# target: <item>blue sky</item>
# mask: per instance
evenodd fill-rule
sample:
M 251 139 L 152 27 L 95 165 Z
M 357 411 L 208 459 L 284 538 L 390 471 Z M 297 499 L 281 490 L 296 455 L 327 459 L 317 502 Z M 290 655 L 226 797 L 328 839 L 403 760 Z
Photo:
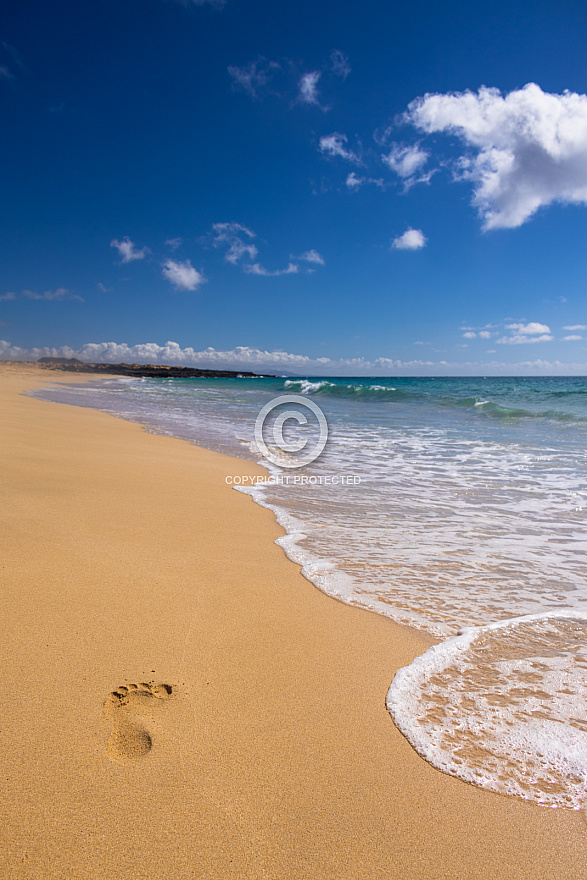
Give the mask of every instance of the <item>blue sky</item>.
M 322 374 L 411 375 L 587 372 L 587 82 L 585 60 L 587 9 L 581 0 L 401 4 L 382 0 L 276 3 L 272 0 L 130 0 L 81 4 L 22 0 L 4 4 L 0 16 L 1 195 L 0 357 L 17 359 L 57 353 L 92 360 L 160 362 Z

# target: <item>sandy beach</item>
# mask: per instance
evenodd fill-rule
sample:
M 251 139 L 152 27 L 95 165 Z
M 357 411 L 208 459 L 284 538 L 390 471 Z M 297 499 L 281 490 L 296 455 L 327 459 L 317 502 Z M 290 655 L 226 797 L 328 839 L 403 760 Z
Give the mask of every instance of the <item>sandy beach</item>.
M 393 725 L 384 698 L 395 671 L 426 649 L 431 639 L 373 613 L 341 604 L 313 587 L 273 541 L 282 533 L 271 512 L 226 485 L 226 475 L 263 472 L 254 465 L 144 431 L 141 427 L 92 410 L 44 402 L 22 395 L 27 389 L 88 378 L 1 363 L 0 384 L 2 645 L 2 768 L 0 876 L 10 880 L 242 878 L 360 880 L 375 878 L 587 878 L 587 823 L 582 812 L 548 809 L 480 790 L 437 771 L 419 757 Z

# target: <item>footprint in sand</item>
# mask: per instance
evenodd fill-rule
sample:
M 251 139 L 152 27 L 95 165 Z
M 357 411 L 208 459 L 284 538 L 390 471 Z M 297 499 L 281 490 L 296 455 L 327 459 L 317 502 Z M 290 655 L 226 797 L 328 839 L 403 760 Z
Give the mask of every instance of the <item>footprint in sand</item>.
M 151 736 L 147 728 L 151 726 L 150 722 L 156 721 L 157 716 L 165 707 L 167 701 L 172 693 L 171 685 L 160 683 L 142 683 L 122 686 L 110 694 L 104 704 L 104 713 L 112 723 L 112 731 L 108 744 L 108 751 L 114 759 L 126 761 L 142 758 L 148 754 L 153 745 Z

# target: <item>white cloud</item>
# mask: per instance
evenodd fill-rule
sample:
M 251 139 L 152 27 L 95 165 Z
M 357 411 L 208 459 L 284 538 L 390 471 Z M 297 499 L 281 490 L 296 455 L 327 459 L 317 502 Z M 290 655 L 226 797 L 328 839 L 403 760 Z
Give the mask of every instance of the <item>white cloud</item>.
M 345 53 L 335 49 L 319 68 L 304 72 L 299 66 L 287 58 L 282 59 L 281 63 L 268 60 L 261 56 L 256 60 L 242 66 L 231 65 L 227 69 L 234 87 L 241 89 L 255 99 L 260 99 L 269 94 L 282 99 L 291 96 L 290 106 L 301 104 L 313 105 L 325 110 L 330 109 L 321 103 L 318 88 L 319 83 L 324 77 L 330 85 L 335 76 L 345 81 L 351 70 Z
M 572 334 L 574 335 L 568 335 L 564 337 L 563 338 L 564 341 L 576 341 L 581 340 L 584 338 L 580 335 Z
M 289 274 L 295 274 L 299 272 L 299 267 L 295 264 L 290 262 L 286 268 L 280 270 L 270 271 L 265 268 L 258 263 L 246 264 L 242 267 L 245 273 L 268 277 L 272 277 Z
M 321 137 L 319 144 L 319 150 L 325 155 L 333 157 L 339 157 L 357 164 L 362 165 L 362 161 L 356 152 L 347 148 L 346 146 L 348 139 L 346 135 L 335 132 L 330 135 Z
M 349 189 L 354 191 L 358 189 L 366 182 L 366 178 L 362 177 L 358 177 L 354 172 L 350 172 L 345 181 L 346 185 Z
M 307 373 L 322 369 L 331 364 L 336 368 L 339 364 L 358 365 L 364 360 L 334 361 L 326 357 L 311 358 L 278 350 L 270 351 L 243 346 L 239 346 L 231 350 L 219 351 L 211 347 L 199 351 L 190 347 L 182 348 L 177 342 L 169 341 L 162 345 L 153 342 L 134 345 L 113 342 L 87 343 L 77 350 L 67 346 L 25 349 L 0 339 L 0 360 L 35 360 L 41 357 L 76 357 L 86 362 L 118 363 L 122 362 L 164 364 L 199 367 L 210 369 L 239 369 L 255 371 L 275 371 L 286 370 Z
M 422 149 L 417 145 L 410 146 L 395 143 L 391 145 L 390 152 L 386 155 L 382 155 L 382 160 L 385 165 L 402 179 L 407 188 L 415 183 L 428 182 L 433 172 L 417 177 L 417 174 L 427 162 L 430 154 Z
M 275 72 L 280 69 L 280 65 L 276 62 L 261 57 L 254 61 L 242 67 L 230 66 L 227 68 L 234 85 L 242 89 L 253 98 L 257 99 L 265 92 L 272 77 Z
M 547 325 L 536 322 L 530 322 L 526 324 L 516 323 L 507 324 L 505 329 L 514 330 L 523 335 L 535 336 L 536 335 L 548 334 L 551 332 L 549 327 Z
M 226 247 L 225 260 L 236 266 L 244 256 L 254 260 L 258 254 L 258 250 L 251 240 L 257 236 L 254 232 L 240 224 L 235 222 L 223 222 L 213 224 L 213 243 L 214 247 Z
M 163 264 L 162 271 L 163 276 L 178 289 L 192 291 L 196 290 L 201 284 L 205 283 L 206 280 L 202 274 L 192 266 L 190 260 L 180 261 L 176 261 L 169 259 Z
M 54 290 L 47 290 L 41 293 L 28 289 L 22 290 L 22 297 L 32 300 L 58 301 L 69 300 L 75 300 L 80 302 L 84 302 L 82 297 L 73 293 L 66 288 L 61 287 Z M 0 301 L 14 300 L 18 298 L 15 292 L 10 291 L 3 295 L 0 295 Z
M 67 289 L 62 287 L 54 290 L 48 290 L 41 294 L 35 292 L 30 290 L 24 290 L 23 293 L 27 298 L 38 300 L 42 299 L 52 301 L 60 301 L 66 299 L 72 299 L 80 301 L 83 301 L 81 297 L 72 293 Z
M 66 346 L 25 349 L 0 339 L 0 360 L 35 360 L 41 357 L 75 357 L 87 362 L 119 363 L 119 362 L 164 364 L 199 367 L 206 369 L 228 369 L 278 373 L 287 371 L 305 375 L 387 376 L 442 375 L 572 375 L 587 374 L 587 363 L 565 363 L 540 359 L 510 363 L 497 361 L 454 363 L 445 361 L 417 360 L 405 361 L 393 358 L 381 357 L 370 360 L 361 357 L 334 359 L 326 357 L 313 357 L 277 350 L 270 351 L 242 346 L 221 352 L 212 348 L 197 350 L 190 347 L 183 348 L 176 342 L 170 341 L 162 345 L 155 343 L 144 343 L 131 346 L 125 343 L 108 342 L 88 343 L 77 349 Z
M 320 71 L 313 71 L 307 73 L 302 76 L 298 84 L 299 92 L 298 100 L 302 103 L 313 105 L 319 105 L 317 85 L 321 75 Z
M 325 265 L 325 259 L 315 249 L 311 249 L 300 255 L 297 259 L 311 263 L 321 265 Z M 292 257 L 293 260 L 297 258 Z
M 177 250 L 178 246 L 179 248 L 183 242 L 183 238 L 177 237 L 175 238 L 166 239 L 165 244 L 173 251 Z
M 345 184 L 350 191 L 355 192 L 362 186 L 366 184 L 372 184 L 377 186 L 382 189 L 386 188 L 383 179 L 377 179 L 365 177 L 358 177 L 354 172 L 350 172 L 346 179 Z
M 331 53 L 330 58 L 332 71 L 335 75 L 339 76 L 345 81 L 351 71 L 350 65 L 347 57 L 341 50 L 335 50 Z
M 563 329 L 567 331 L 583 331 L 587 330 L 587 325 L 579 324 L 575 324 L 577 325 L 572 325 L 564 326 Z
M 523 89 L 515 90 L 503 97 L 498 89 L 482 87 L 477 93 L 428 94 L 410 103 L 404 119 L 425 133 L 446 132 L 458 136 L 472 152 L 461 156 L 459 178 L 471 181 L 474 189 L 473 204 L 477 207 L 485 229 L 519 227 L 540 208 L 554 202 L 587 204 L 587 95 L 566 91 L 562 94 L 545 93 L 536 83 L 529 83 Z
M 149 250 L 146 246 L 140 249 L 136 248 L 135 244 L 126 236 L 124 239 L 120 240 L 114 239 L 110 242 L 110 246 L 117 249 L 121 258 L 121 263 L 127 263 L 133 261 L 144 259 Z
M 487 330 L 483 330 L 475 331 L 471 329 L 461 328 L 467 331 L 462 333 L 463 337 L 469 339 L 479 338 L 484 339 L 489 339 L 492 337 L 492 333 Z
M 526 324 L 518 323 L 507 324 L 506 329 L 514 332 L 510 337 L 505 336 L 495 341 L 500 344 L 524 344 L 531 343 L 550 342 L 553 338 L 549 326 L 536 322 L 531 322 Z
M 410 227 L 401 235 L 392 240 L 391 247 L 395 249 L 399 249 L 416 250 L 422 248 L 426 245 L 427 240 L 422 231 L 418 229 L 414 229 Z
M 241 224 L 234 222 L 213 223 L 212 242 L 214 246 L 226 248 L 224 259 L 233 265 L 240 265 L 245 273 L 268 277 L 299 273 L 298 263 L 291 262 L 283 269 L 271 271 L 267 269 L 259 262 L 254 262 L 258 254 L 258 249 L 252 241 L 257 236 L 254 232 Z M 300 260 L 313 264 L 325 265 L 324 259 L 316 250 L 312 249 L 297 257 L 290 255 L 290 260 Z M 308 268 L 307 272 L 314 271 Z

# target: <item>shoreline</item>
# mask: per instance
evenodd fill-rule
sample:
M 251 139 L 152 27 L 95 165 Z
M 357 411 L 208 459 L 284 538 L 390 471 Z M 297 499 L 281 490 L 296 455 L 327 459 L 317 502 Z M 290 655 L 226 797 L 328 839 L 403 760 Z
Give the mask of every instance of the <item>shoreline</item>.
M 243 473 L 263 473 L 262 467 L 169 437 L 147 433 L 140 425 L 100 412 L 21 396 L 25 389 L 57 382 L 89 381 L 93 376 L 63 375 L 0 363 L 4 500 L 2 511 L 5 618 L 8 640 L 2 685 L 7 717 L 2 736 L 6 782 L 2 804 L 3 839 L 0 861 L 6 878 L 228 878 L 372 878 L 587 877 L 587 827 L 584 816 L 567 810 L 551 810 L 479 789 L 436 771 L 414 752 L 387 714 L 385 696 L 393 675 L 434 641 L 377 613 L 333 600 L 307 580 L 274 542 L 283 533 L 272 513 L 223 483 L 233 461 Z M 111 692 L 137 683 L 142 703 L 129 690 L 112 712 L 103 713 Z M 138 726 L 148 732 L 153 747 L 137 758 L 130 755 Z M 171 693 L 150 694 L 140 682 L 170 686 Z

